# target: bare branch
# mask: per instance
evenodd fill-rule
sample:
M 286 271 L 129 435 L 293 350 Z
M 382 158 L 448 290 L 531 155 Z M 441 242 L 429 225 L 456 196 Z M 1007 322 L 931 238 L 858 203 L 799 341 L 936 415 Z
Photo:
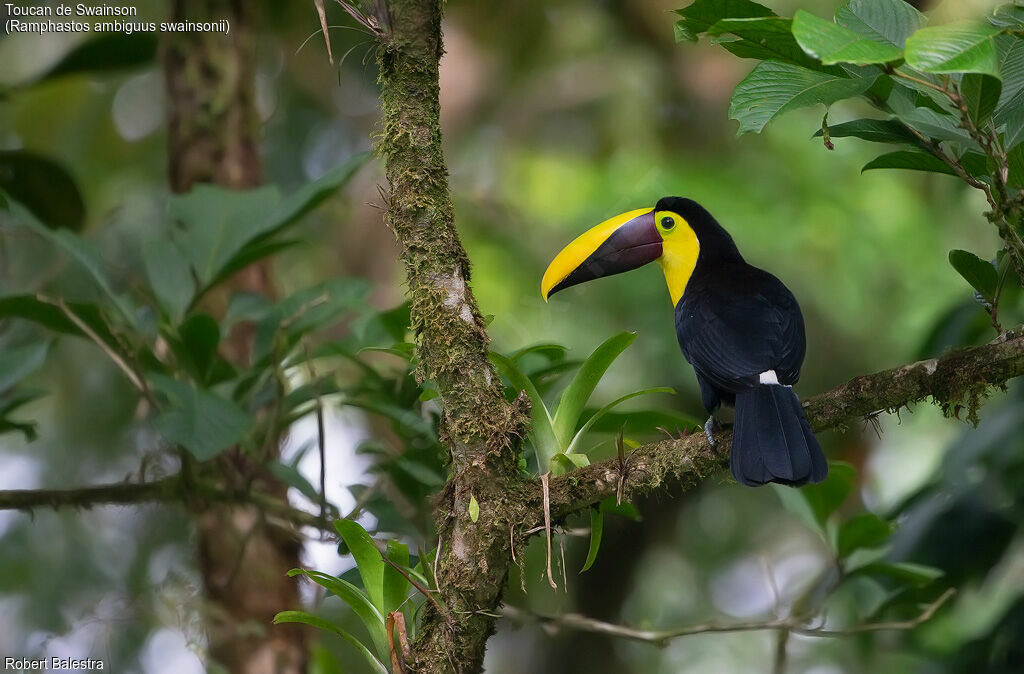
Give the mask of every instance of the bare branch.
M 333 535 L 333 529 L 318 516 L 293 507 L 279 499 L 255 490 L 235 490 L 223 488 L 213 484 L 188 481 L 177 475 L 146 482 L 124 482 L 67 489 L 0 490 L 0 510 L 22 510 L 29 511 L 41 508 L 88 508 L 104 505 L 130 505 L 146 503 L 192 503 L 199 502 L 254 505 L 267 515 L 300 527 L 313 527 Z
M 536 622 L 550 630 L 568 629 L 605 635 L 635 641 L 650 643 L 662 647 L 674 639 L 701 634 L 780 630 L 784 633 L 791 632 L 805 636 L 829 638 L 843 637 L 872 632 L 910 630 L 931 619 L 940 608 L 951 599 L 956 589 L 950 588 L 915 617 L 908 620 L 858 624 L 846 629 L 828 630 L 822 628 L 806 627 L 807 621 L 794 618 L 727 624 L 708 622 L 685 627 L 661 630 L 643 629 L 601 621 L 576 613 L 569 613 L 556 616 L 546 616 L 532 613 L 523 609 L 506 606 L 501 609 L 501 616 L 519 623 Z

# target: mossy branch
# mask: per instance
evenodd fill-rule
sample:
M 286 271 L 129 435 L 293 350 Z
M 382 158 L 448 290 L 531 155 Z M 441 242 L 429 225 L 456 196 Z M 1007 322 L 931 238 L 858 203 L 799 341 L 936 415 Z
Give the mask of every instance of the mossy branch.
M 962 414 L 973 423 L 978 423 L 977 411 L 991 387 L 1002 387 L 1008 380 L 1024 374 L 1024 334 L 1018 328 L 985 345 L 954 351 L 940 357 L 857 377 L 828 391 L 808 399 L 803 406 L 813 428 L 818 431 L 834 428 L 855 419 L 867 419 L 884 412 L 891 412 L 930 397 L 949 415 L 958 417 Z M 561 519 L 620 491 L 625 498 L 648 492 L 674 480 L 689 488 L 717 474 L 727 466 L 731 434 L 727 431 L 716 435 L 717 448 L 712 448 L 703 434 L 696 433 L 675 441 L 665 441 L 643 445 L 632 452 L 621 467 L 617 460 L 602 461 L 553 479 L 550 484 L 551 517 Z M 534 516 L 524 525 L 533 525 L 542 519 L 541 489 L 538 483 L 530 505 Z
M 212 503 L 256 506 L 269 517 L 273 517 L 297 527 L 315 527 L 333 536 L 334 530 L 318 516 L 296 508 L 273 496 L 254 490 L 230 489 L 211 483 L 194 481 L 177 475 L 144 482 L 123 482 L 66 489 L 44 489 L 0 490 L 0 510 L 14 510 L 33 511 L 38 509 L 85 508 L 106 505 L 130 505 L 148 503 L 181 503 L 191 506 L 201 503 Z

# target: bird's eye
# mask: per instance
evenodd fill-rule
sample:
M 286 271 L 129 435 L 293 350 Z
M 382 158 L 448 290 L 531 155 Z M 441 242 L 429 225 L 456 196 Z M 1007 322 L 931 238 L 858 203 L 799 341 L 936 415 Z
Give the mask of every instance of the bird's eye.
M 663 228 L 667 230 L 673 228 L 675 224 L 674 219 L 670 216 L 666 216 L 661 219 L 661 224 Z

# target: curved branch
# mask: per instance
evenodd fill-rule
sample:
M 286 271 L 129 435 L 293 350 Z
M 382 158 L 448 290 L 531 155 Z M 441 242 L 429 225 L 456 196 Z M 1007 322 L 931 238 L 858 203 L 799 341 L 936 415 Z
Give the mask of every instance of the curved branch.
M 935 614 L 956 592 L 951 587 L 913 618 L 907 620 L 857 624 L 845 629 L 828 629 L 806 626 L 808 621 L 790 618 L 767 621 L 727 624 L 711 622 L 679 628 L 658 630 L 654 629 L 642 629 L 601 621 L 576 613 L 569 613 L 556 616 L 543 616 L 513 607 L 503 607 L 501 616 L 520 623 L 533 621 L 552 629 L 564 628 L 600 634 L 613 637 L 649 643 L 663 647 L 670 641 L 678 638 L 700 634 L 754 631 L 781 630 L 811 637 L 835 638 L 880 631 L 909 630 L 931 619 Z
M 318 516 L 296 508 L 274 497 L 258 491 L 234 490 L 225 489 L 212 484 L 189 482 L 177 475 L 145 482 L 123 482 L 68 489 L 46 489 L 0 490 L 0 510 L 32 510 L 42 508 L 89 508 L 102 505 L 127 505 L 147 503 L 165 503 L 180 502 L 186 504 L 198 502 L 217 503 L 257 506 L 263 512 L 298 527 L 313 527 L 330 534 L 335 531 Z
M 889 412 L 930 397 L 948 414 L 958 416 L 964 410 L 969 421 L 977 423 L 977 409 L 990 388 L 1003 386 L 1008 380 L 1024 374 L 1024 334 L 1018 328 L 985 345 L 950 352 L 944 356 L 858 377 L 805 401 L 804 408 L 811 425 L 817 431 L 838 427 L 851 420 Z M 615 459 L 602 461 L 553 479 L 550 484 L 551 517 L 561 519 L 616 493 L 619 487 L 625 499 L 639 493 L 645 493 L 674 478 L 689 488 L 727 467 L 731 433 L 727 431 L 716 435 L 716 449 L 710 446 L 703 434 L 693 434 L 681 440 L 645 444 L 630 453 L 623 470 Z M 540 485 L 529 502 L 536 521 L 540 521 L 542 510 Z

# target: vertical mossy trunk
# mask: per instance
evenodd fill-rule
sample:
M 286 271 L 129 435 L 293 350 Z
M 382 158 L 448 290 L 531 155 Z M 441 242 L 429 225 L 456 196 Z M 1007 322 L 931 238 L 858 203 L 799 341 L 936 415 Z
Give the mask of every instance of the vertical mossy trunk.
M 453 208 L 441 143 L 438 68 L 442 50 L 440 1 L 436 0 L 388 0 L 388 17 L 377 17 L 385 28 L 379 53 L 382 118 L 379 152 L 385 159 L 390 192 L 386 218 L 402 246 L 401 258 L 406 269 L 419 362 L 419 377 L 433 379 L 443 401 L 442 438 L 450 453 L 449 480 L 439 500 L 436 521 L 442 551 L 437 577 L 447 616 L 428 608 L 414 652 L 413 669 L 418 672 L 478 671 L 482 666 L 485 645 L 494 628 L 494 620 L 475 611 L 493 609 L 500 600 L 509 569 L 509 530 L 516 516 L 509 506 L 509 493 L 518 480 L 514 444 L 524 425 L 522 410 L 505 402 L 500 379 L 488 361 L 486 329 L 471 290 L 469 263 L 454 226 Z M 480 507 L 479 519 L 473 523 L 467 509 L 474 496 Z
M 162 52 L 167 98 L 169 181 L 174 192 L 185 192 L 198 183 L 210 183 L 233 189 L 249 189 L 262 183 L 263 171 L 259 154 L 260 126 L 254 103 L 254 47 L 241 0 L 172 0 L 171 20 L 205 21 L 226 18 L 231 22 L 230 35 L 207 33 L 165 34 Z M 308 655 L 305 630 L 298 626 L 270 627 L 276 612 L 299 605 L 297 586 L 285 573 L 299 564 L 300 540 L 296 532 L 271 523 L 256 507 L 206 506 L 194 508 L 200 563 L 204 584 L 210 672 L 222 668 L 236 674 L 299 674 L 305 671 Z M 285 500 L 287 488 L 239 450 L 231 450 L 199 471 L 236 488 L 257 486 Z M 243 290 L 269 296 L 274 294 L 268 267 L 259 263 L 243 270 L 231 282 L 223 296 L 206 299 L 206 309 L 217 314 L 226 306 L 228 291 Z M 226 355 L 239 365 L 249 361 L 253 331 L 243 328 L 234 330 L 225 342 Z

